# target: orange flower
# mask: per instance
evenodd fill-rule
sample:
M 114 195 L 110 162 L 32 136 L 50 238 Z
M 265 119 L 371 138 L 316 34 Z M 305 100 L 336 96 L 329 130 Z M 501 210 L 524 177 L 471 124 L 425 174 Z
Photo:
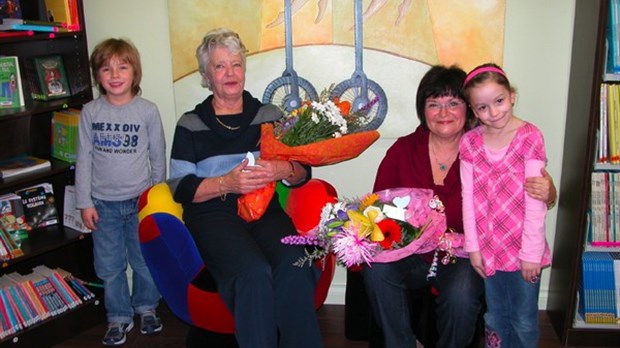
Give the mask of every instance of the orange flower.
M 379 196 L 375 193 L 371 193 L 362 198 L 358 209 L 359 211 L 363 211 L 368 207 L 373 205 L 379 200 Z
M 380 228 L 385 238 L 381 241 L 379 243 L 384 250 L 392 249 L 393 245 L 399 243 L 402 237 L 401 226 L 395 221 L 391 219 L 387 218 L 377 223 L 378 227 Z
M 335 100 L 334 102 L 340 111 L 341 115 L 344 117 L 348 116 L 351 108 L 351 103 L 348 101 L 341 101 Z

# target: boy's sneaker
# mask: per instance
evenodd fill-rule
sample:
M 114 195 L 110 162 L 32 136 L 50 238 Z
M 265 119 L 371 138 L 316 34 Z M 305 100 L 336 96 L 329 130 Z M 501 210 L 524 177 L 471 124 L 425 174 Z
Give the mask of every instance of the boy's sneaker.
M 108 328 L 104 337 L 102 341 L 103 345 L 110 346 L 123 345 L 126 341 L 126 335 L 133 327 L 135 323 L 131 322 L 129 323 L 109 323 Z
M 154 311 L 148 311 L 140 315 L 141 320 L 141 325 L 140 332 L 146 335 L 155 333 L 161 331 L 163 327 L 160 318 L 157 317 Z

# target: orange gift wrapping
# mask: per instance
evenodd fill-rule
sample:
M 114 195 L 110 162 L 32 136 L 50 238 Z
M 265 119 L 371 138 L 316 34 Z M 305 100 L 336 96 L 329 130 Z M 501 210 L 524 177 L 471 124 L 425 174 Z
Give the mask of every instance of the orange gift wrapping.
M 276 139 L 272 124 L 261 124 L 261 159 L 270 160 L 291 160 L 312 166 L 321 166 L 339 163 L 357 157 L 379 138 L 379 132 L 374 130 L 348 134 L 338 138 L 334 138 L 318 141 L 310 144 L 297 146 L 289 146 Z M 248 222 L 254 221 L 260 218 L 265 211 L 275 191 L 275 183 L 274 183 L 252 192 L 238 198 L 238 215 Z

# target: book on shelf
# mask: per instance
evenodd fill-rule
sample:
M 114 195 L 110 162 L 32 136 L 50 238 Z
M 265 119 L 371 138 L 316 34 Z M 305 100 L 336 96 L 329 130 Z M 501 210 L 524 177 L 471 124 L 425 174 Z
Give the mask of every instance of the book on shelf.
M 21 7 L 20 0 L 0 0 L 0 19 L 15 18 L 22 18 L 22 11 Z M 23 1 L 29 1 L 25 0 Z
M 52 185 L 49 183 L 42 183 L 34 186 L 18 190 L 15 193 L 21 197 L 27 222 L 34 229 L 56 224 L 58 223 L 58 212 L 55 203 L 55 199 Z
M 81 304 L 82 304 L 82 300 L 75 293 L 67 283 L 63 277 L 56 271 L 51 269 L 48 266 L 40 265 L 33 268 L 33 272 L 37 273 L 47 278 L 54 289 L 59 295 L 61 299 L 66 305 L 68 309 L 74 308 Z
M 31 98 L 35 100 L 42 100 L 44 101 L 71 96 L 71 92 L 62 57 L 58 54 L 24 59 L 24 70 L 25 74 L 24 79 L 27 81 L 30 92 Z
M 45 303 L 48 309 L 51 316 L 55 316 L 59 314 L 63 313 L 68 310 L 68 306 L 64 302 L 53 286 L 50 282 L 48 278 L 36 272 L 32 271 L 31 273 L 24 275 L 25 278 L 31 281 L 34 285 L 37 291 Z
M 33 156 L 23 155 L 1 160 L 0 161 L 0 179 L 6 179 L 21 175 L 49 169 L 51 168 L 51 164 L 49 160 L 44 159 Z
M 44 20 L 23 19 L 22 20 L 22 24 L 33 25 L 49 26 L 53 26 L 61 28 L 66 28 L 68 24 L 61 22 L 55 22 Z
M 21 23 L 23 24 L 13 24 L 11 27 L 12 30 L 28 31 L 39 32 L 66 32 L 70 31 L 65 27 L 52 25 L 34 24 L 27 24 Z
M 80 110 L 71 108 L 53 112 L 52 120 L 52 157 L 71 163 L 75 163 L 77 159 L 78 130 Z
M 597 134 L 597 150 L 596 163 L 607 163 L 609 159 L 608 156 L 607 143 L 608 145 L 607 108 L 607 93 L 608 89 L 606 84 L 602 83 L 600 87 L 600 94 L 599 117 L 599 130 Z
M 91 230 L 85 226 L 81 217 L 80 210 L 76 206 L 76 197 L 75 186 L 71 185 L 67 185 L 65 188 L 63 216 L 63 225 L 78 231 L 85 233 L 91 232 Z
M 28 302 L 34 310 L 39 320 L 45 320 L 51 316 L 47 307 L 42 298 L 38 293 L 33 283 L 29 280 L 25 278 L 20 274 L 16 272 L 12 272 L 2 276 L 1 278 L 5 278 L 14 286 L 18 287 L 22 290 L 21 292 L 25 297 Z
M 588 246 L 604 248 L 613 247 L 620 247 L 620 172 L 598 171 L 593 171 L 591 177 L 591 184 L 590 207 L 588 215 L 588 229 L 587 238 Z
M 603 236 L 605 235 L 608 228 L 608 212 L 607 189 L 609 173 L 607 172 L 593 172 L 591 176 L 591 194 L 590 198 L 591 216 L 591 237 L 590 242 L 599 241 L 604 240 Z
M 20 244 L 14 239 L 14 235 L 11 234 L 7 231 L 0 225 L 0 260 L 4 261 L 11 260 L 24 255 Z
M 618 319 L 617 315 L 616 292 L 620 290 L 615 288 L 614 264 L 614 260 L 611 254 L 607 252 L 589 252 L 585 251 L 582 256 L 582 283 L 583 291 L 582 295 L 583 299 L 583 315 L 586 323 L 601 324 L 616 324 Z
M 615 292 L 616 310 L 616 320 L 619 325 L 620 323 L 620 252 L 610 252 L 610 254 L 613 259 L 613 263 L 614 285 Z
M 27 327 L 74 308 L 87 301 L 95 298 L 95 294 L 83 285 L 83 281 L 75 277 L 69 272 L 60 268 L 50 268 L 44 265 L 40 265 L 33 268 L 31 273 L 25 275 L 15 272 L 8 273 L 0 276 L 0 339 L 14 334 Z
M 12 30 L 12 26 L 16 24 L 23 24 L 23 19 L 19 18 L 0 18 L 0 30 L 4 31 L 7 30 Z
M 28 232 L 32 230 L 32 228 L 27 222 L 21 197 L 14 193 L 8 193 L 6 194 L 0 195 L 0 224 L 5 231 L 9 233 L 12 238 L 19 244 L 23 240 L 28 238 Z
M 28 327 L 39 321 L 40 317 L 37 312 L 34 303 L 29 298 L 23 288 L 18 285 L 13 283 L 9 278 L 4 275 L 0 277 L 0 289 L 5 292 L 15 305 L 16 314 L 24 328 Z
M 609 0 L 609 17 L 606 35 L 607 46 L 606 65 L 605 71 L 610 74 L 616 74 L 620 73 L 620 37 L 619 33 L 620 29 L 620 0 Z
M 34 35 L 34 31 L 0 31 L 0 39 L 5 38 L 25 37 Z
M 25 105 L 23 93 L 23 88 L 19 65 L 18 56 L 0 56 L 0 108 L 17 108 Z
M 61 268 L 55 268 L 54 270 L 60 275 L 75 292 L 78 297 L 81 297 L 83 301 L 87 301 L 96 298 L 95 294 L 89 289 L 85 286 L 83 281 L 75 277 L 69 272 Z
M 46 9 L 48 18 L 47 19 L 51 22 L 57 22 L 66 23 L 67 28 L 70 30 L 79 30 L 80 26 L 76 0 L 45 0 Z

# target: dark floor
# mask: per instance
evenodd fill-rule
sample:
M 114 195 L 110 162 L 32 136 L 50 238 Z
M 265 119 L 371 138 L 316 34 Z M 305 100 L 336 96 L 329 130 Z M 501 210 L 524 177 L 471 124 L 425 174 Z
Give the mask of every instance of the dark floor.
M 150 336 L 141 335 L 135 328 L 129 335 L 127 342 L 121 347 L 128 348 L 163 348 L 184 347 L 188 327 L 174 316 L 163 304 L 158 312 L 164 324 L 164 330 L 160 333 Z M 317 312 L 323 336 L 324 348 L 367 348 L 367 342 L 347 340 L 344 336 L 344 305 L 325 305 Z M 73 348 L 103 347 L 100 342 L 106 328 L 104 323 L 54 347 L 58 348 Z M 545 313 L 541 312 L 540 316 L 541 334 L 539 348 L 558 348 L 562 347 Z M 583 348 L 598 348 L 596 347 L 579 347 Z

